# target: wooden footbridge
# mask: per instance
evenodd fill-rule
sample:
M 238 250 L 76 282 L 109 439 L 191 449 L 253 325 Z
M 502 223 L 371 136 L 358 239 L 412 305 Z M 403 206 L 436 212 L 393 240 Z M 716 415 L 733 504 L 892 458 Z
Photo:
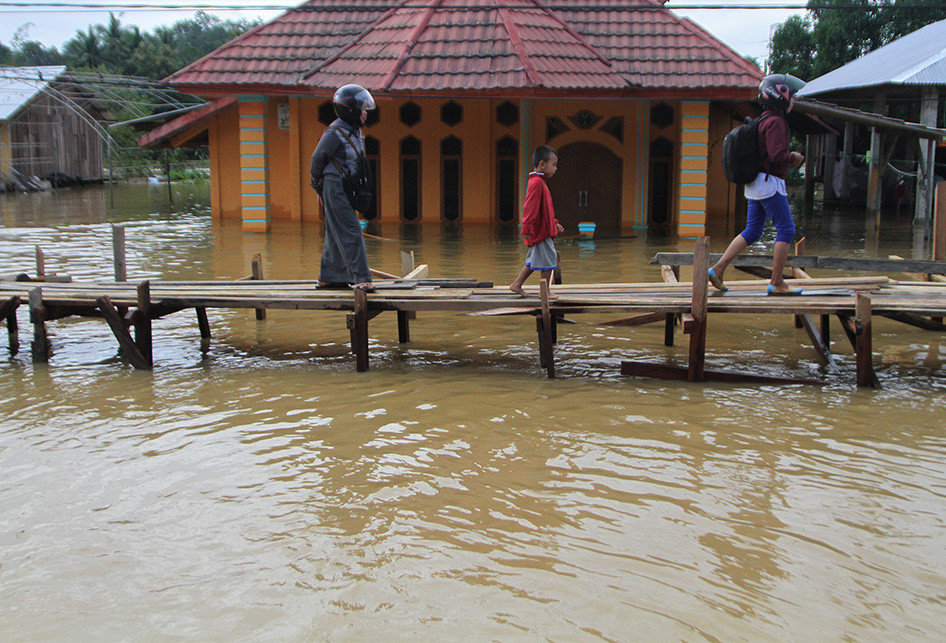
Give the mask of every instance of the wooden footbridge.
M 11 353 L 19 351 L 17 308 L 27 304 L 33 329 L 32 360 L 40 363 L 50 361 L 49 322 L 76 315 L 104 319 L 117 339 L 123 357 L 137 369 L 152 369 L 152 322 L 160 317 L 193 309 L 202 342 L 210 342 L 209 309 L 247 309 L 263 320 L 268 309 L 343 311 L 358 372 L 369 369 L 369 321 L 385 312 L 397 315 L 399 342 L 410 342 L 410 323 L 422 312 L 452 312 L 480 317 L 515 315 L 535 317 L 540 363 L 550 378 L 555 376 L 554 346 L 560 322 L 574 315 L 595 314 L 600 325 L 619 326 L 664 323 L 666 344 L 672 347 L 678 326 L 690 336 L 687 368 L 625 361 L 621 370 L 626 375 L 706 381 L 774 381 L 750 375 L 708 371 L 704 367 L 708 315 L 722 313 L 795 316 L 796 324 L 806 329 L 819 360 L 830 365 L 829 319 L 836 318 L 855 350 L 858 386 L 878 386 L 872 363 L 871 317 L 878 315 L 932 331 L 946 331 L 946 277 L 946 262 L 842 259 L 797 255 L 789 258 L 791 283 L 805 287 L 803 296 L 765 296 L 765 282 L 754 280 L 731 281 L 728 292 L 717 292 L 707 284 L 708 239 L 699 240 L 693 253 L 657 255 L 651 262 L 661 265 L 662 282 L 554 285 L 555 299 L 544 281 L 524 299 L 499 286 L 470 279 L 428 279 L 416 270 L 402 278 L 376 280 L 377 292 L 317 289 L 314 281 L 275 281 L 262 279 L 262 269 L 254 263 L 253 278 L 231 281 L 73 282 L 69 280 L 39 280 L 21 275 L 20 281 L 0 280 L 0 319 L 6 320 Z M 821 268 L 915 273 L 932 280 L 896 281 L 884 276 L 811 278 L 804 269 Z M 772 258 L 752 255 L 739 258 L 732 266 L 764 274 Z M 693 265 L 693 282 L 678 282 L 680 265 Z

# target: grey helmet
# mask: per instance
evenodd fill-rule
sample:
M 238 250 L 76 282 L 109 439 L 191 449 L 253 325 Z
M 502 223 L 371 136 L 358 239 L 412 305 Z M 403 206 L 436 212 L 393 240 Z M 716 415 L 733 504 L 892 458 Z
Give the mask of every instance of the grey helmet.
M 351 84 L 340 87 L 333 96 L 333 105 L 337 116 L 353 127 L 361 127 L 361 113 L 362 109 L 373 110 L 376 106 L 373 98 L 368 90 L 360 85 Z
M 805 86 L 806 82 L 796 77 L 786 74 L 773 74 L 765 77 L 761 82 L 759 88 L 758 99 L 763 105 L 783 111 L 787 109 L 794 94 Z

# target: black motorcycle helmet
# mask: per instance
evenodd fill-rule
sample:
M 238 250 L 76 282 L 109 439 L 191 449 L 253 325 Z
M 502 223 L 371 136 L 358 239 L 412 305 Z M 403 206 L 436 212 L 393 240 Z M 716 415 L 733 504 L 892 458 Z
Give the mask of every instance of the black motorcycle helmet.
M 340 87 L 333 96 L 333 105 L 337 116 L 353 127 L 361 127 L 361 113 L 362 109 L 372 110 L 376 107 L 373 97 L 366 89 L 359 85 L 351 84 Z
M 759 87 L 758 100 L 765 106 L 783 111 L 787 109 L 794 94 L 806 85 L 805 81 L 787 74 L 773 74 L 765 77 L 761 82 Z

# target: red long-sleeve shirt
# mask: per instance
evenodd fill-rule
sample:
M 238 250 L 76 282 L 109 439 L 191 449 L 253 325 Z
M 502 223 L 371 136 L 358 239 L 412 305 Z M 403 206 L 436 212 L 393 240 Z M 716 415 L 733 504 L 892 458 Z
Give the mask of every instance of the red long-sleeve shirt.
M 545 180 L 544 174 L 534 171 L 530 176 L 523 206 L 522 225 L 521 233 L 524 238 L 525 245 L 531 246 L 548 238 L 554 238 L 558 232 L 558 222 L 555 217 L 551 194 Z

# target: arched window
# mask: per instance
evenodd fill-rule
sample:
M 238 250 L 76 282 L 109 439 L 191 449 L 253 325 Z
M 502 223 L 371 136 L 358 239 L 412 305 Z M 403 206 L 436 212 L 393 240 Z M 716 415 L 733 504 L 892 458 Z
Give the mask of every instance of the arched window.
M 419 221 L 421 217 L 421 140 L 409 135 L 400 142 L 401 194 L 401 219 L 407 221 Z
M 461 219 L 462 207 L 462 142 L 458 137 L 450 136 L 441 141 L 442 210 L 443 220 L 454 221 Z
M 496 144 L 497 190 L 497 215 L 499 220 L 505 222 L 518 222 L 518 143 L 516 139 L 507 136 L 500 139 Z

